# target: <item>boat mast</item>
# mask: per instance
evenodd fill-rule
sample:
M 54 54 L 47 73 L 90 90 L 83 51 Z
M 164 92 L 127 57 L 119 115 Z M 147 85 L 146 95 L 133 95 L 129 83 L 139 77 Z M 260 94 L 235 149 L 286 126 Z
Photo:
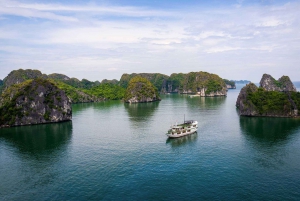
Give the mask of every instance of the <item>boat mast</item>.
M 185 122 L 185 113 L 184 115 L 184 124 Z

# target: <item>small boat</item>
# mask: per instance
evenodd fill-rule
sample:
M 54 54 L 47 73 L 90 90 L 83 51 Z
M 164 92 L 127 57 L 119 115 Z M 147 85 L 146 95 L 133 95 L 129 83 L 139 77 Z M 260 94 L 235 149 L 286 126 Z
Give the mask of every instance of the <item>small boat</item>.
M 177 125 L 172 125 L 170 129 L 169 129 L 167 134 L 166 135 L 170 138 L 175 138 L 182 137 L 188 135 L 189 135 L 196 132 L 198 128 L 198 122 L 194 120 L 186 120 L 188 121 L 184 121 L 184 123 Z

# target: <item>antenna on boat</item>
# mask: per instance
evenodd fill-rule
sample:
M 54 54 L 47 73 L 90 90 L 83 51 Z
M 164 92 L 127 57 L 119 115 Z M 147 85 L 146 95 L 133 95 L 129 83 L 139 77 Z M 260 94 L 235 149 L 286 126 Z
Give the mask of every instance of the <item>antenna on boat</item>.
M 185 122 L 185 113 L 184 115 L 184 124 Z

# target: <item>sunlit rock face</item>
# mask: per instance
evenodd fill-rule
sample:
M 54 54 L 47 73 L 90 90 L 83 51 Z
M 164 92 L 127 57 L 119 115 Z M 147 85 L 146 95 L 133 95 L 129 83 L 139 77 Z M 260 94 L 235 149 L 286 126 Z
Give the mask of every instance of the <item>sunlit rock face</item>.
M 291 81 L 289 77 L 287 76 L 283 76 L 277 80 L 275 80 L 272 76 L 268 74 L 264 74 L 262 78 L 261 77 L 260 86 L 261 87 L 268 91 L 282 91 L 280 92 L 288 91 L 292 91 L 296 92 L 296 89 L 294 85 Z
M 64 91 L 59 88 L 49 81 L 44 79 L 39 78 L 29 81 L 27 81 L 17 85 L 14 85 L 5 90 L 1 96 L 0 103 L 0 126 L 3 127 L 18 126 L 36 124 L 59 122 L 63 121 L 67 121 L 72 119 L 72 111 L 70 99 L 66 95 Z

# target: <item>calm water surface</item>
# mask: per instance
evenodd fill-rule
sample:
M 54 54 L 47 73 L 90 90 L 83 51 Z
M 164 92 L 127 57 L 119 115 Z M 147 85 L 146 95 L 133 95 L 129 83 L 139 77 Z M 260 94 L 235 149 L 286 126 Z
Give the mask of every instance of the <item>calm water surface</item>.
M 239 89 L 229 91 L 227 97 L 207 98 L 190 98 L 184 95 L 162 95 L 162 102 L 129 105 L 118 101 L 113 101 L 90 104 L 81 104 L 73 105 L 73 121 L 64 123 L 0 129 L 0 200 L 197 200 L 201 199 L 208 200 L 300 200 L 300 119 L 266 118 L 253 118 L 239 117 L 235 107 L 235 102 L 238 95 Z M 198 120 L 199 124 L 198 133 L 184 138 L 169 140 L 165 134 L 172 122 L 182 122 L 184 113 L 186 118 Z

